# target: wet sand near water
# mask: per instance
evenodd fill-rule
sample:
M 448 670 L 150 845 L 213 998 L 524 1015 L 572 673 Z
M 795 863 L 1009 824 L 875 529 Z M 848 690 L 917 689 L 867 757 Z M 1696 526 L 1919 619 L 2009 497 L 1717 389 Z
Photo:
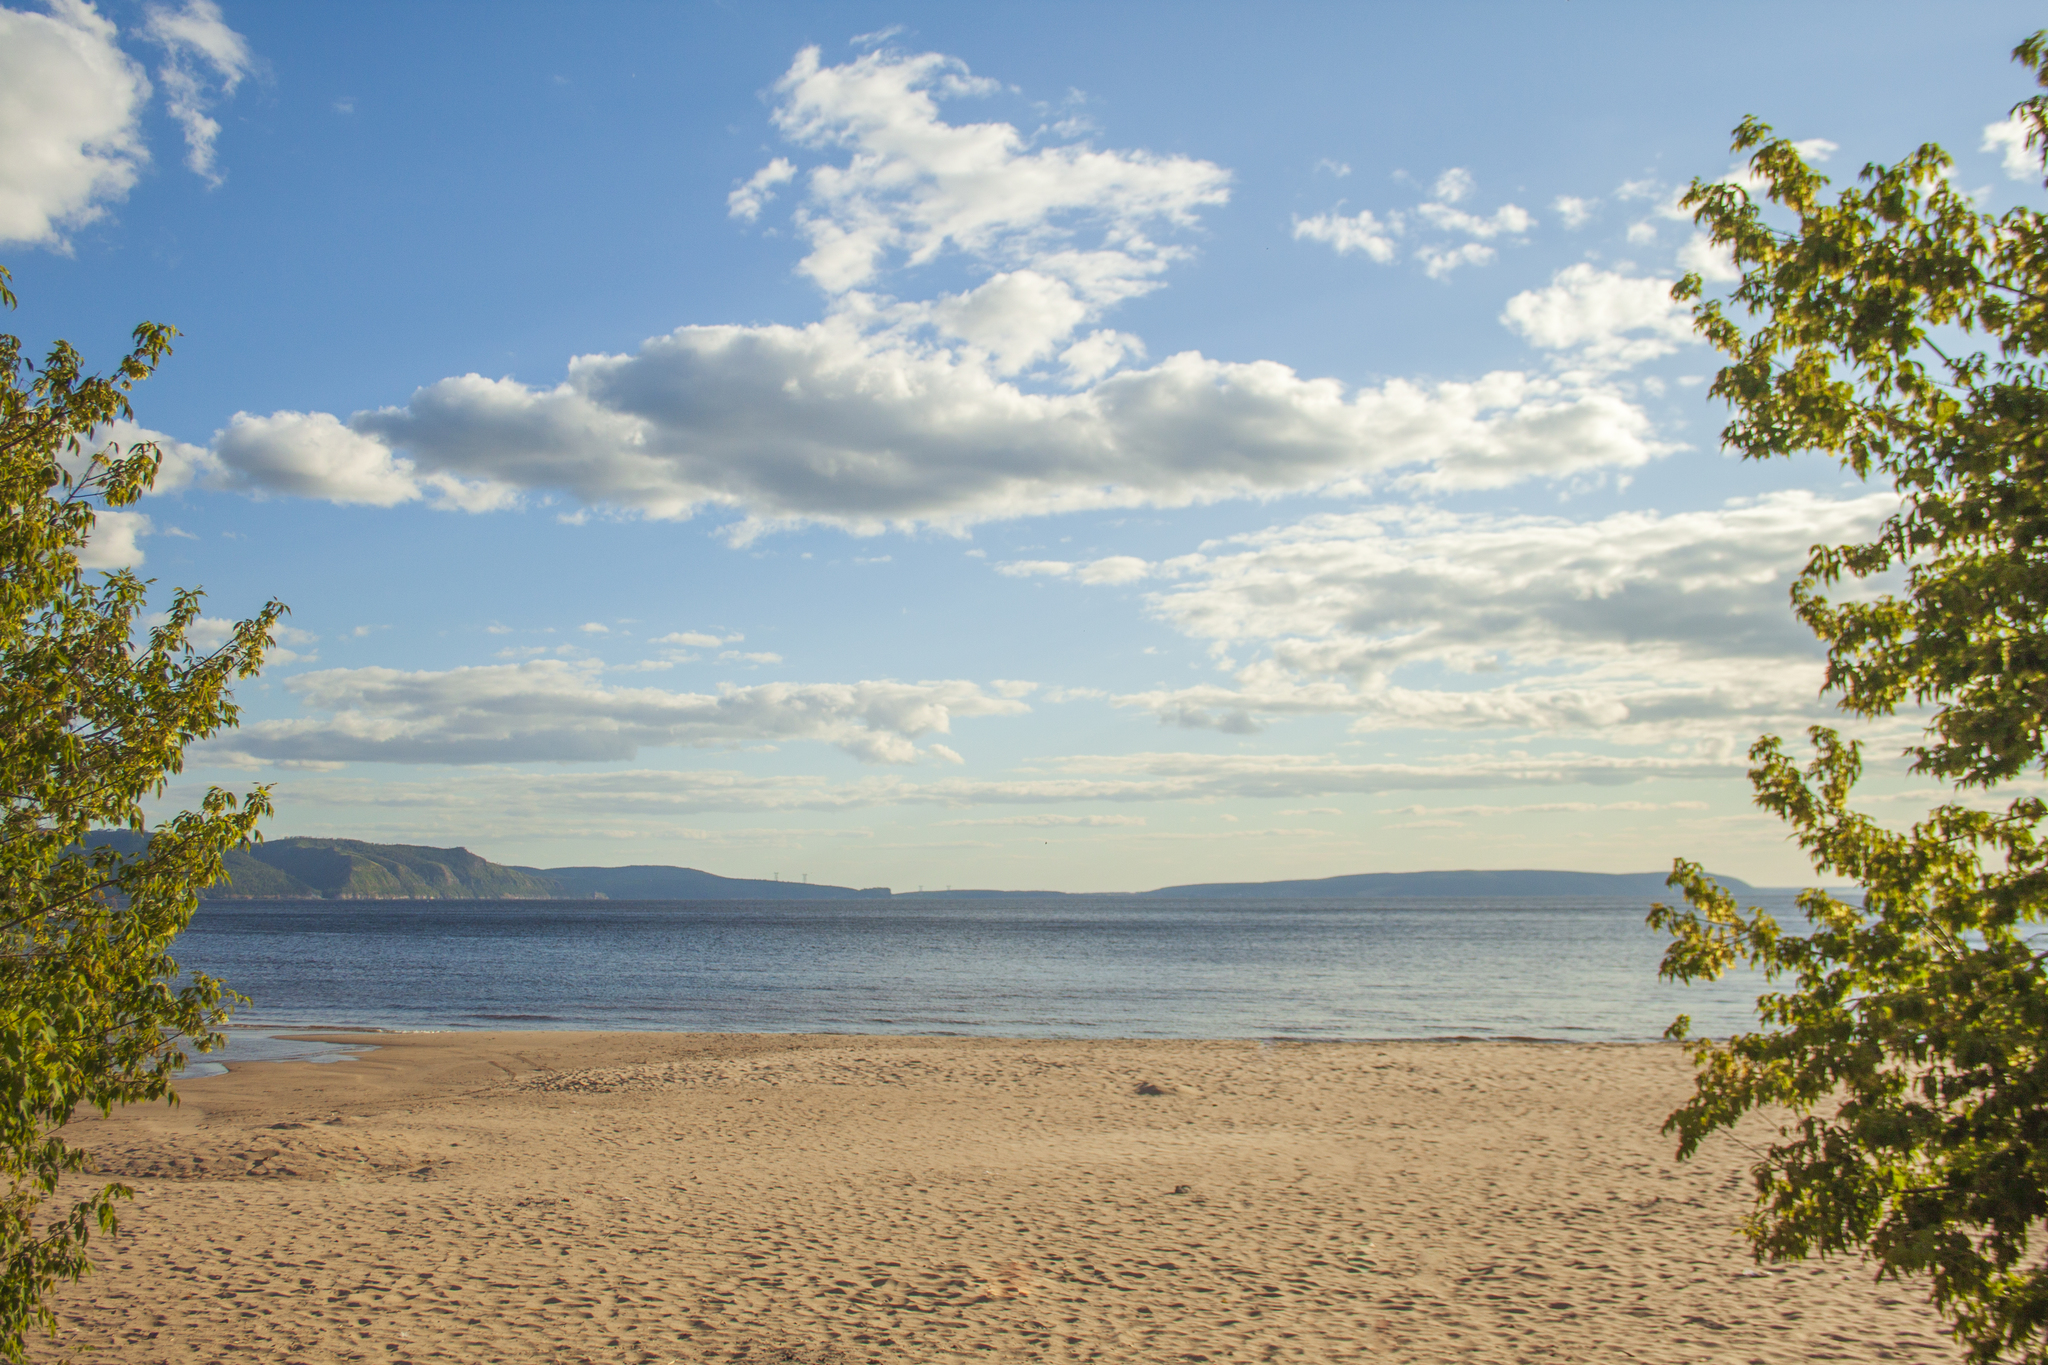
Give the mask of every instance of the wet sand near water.
M 956 1038 L 500 1032 L 348 1036 L 378 1049 L 342 1064 L 252 1063 L 184 1084 L 181 1108 L 140 1107 L 73 1126 L 107 1171 L 138 1189 L 98 1275 L 58 1293 L 64 1337 L 31 1345 L 31 1360 L 327 1362 L 1469 1361 L 1960 1361 L 1916 1287 L 1876 1284 L 1857 1261 L 1758 1270 L 1732 1229 L 1746 1205 L 1745 1151 L 1728 1139 L 1680 1166 L 1657 1125 L 1690 1088 L 1687 1059 L 1671 1045 L 1043 1041 Z

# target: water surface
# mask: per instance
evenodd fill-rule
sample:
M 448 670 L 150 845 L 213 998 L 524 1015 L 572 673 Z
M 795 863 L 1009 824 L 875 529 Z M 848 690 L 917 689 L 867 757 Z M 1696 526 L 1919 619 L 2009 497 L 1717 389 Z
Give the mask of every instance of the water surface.
M 253 1000 L 236 1022 L 281 1027 L 665 1029 L 687 1031 L 947 1033 L 1008 1036 L 1150 1037 L 1655 1039 L 1681 1010 L 1700 1032 L 1725 1033 L 1750 1024 L 1755 979 L 1680 989 L 1655 978 L 1664 940 L 1644 927 L 1641 901 L 1161 901 L 1114 897 L 895 902 L 313 901 L 207 903 L 176 947 L 182 965 L 218 976 Z

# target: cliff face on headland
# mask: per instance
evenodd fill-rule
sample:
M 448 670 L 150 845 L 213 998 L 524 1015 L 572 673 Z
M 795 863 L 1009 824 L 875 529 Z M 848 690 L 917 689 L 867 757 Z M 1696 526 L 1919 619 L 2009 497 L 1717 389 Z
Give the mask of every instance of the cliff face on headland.
M 547 898 L 562 895 L 560 889 L 542 877 L 491 862 L 462 848 L 444 849 L 419 846 L 374 844 L 344 839 L 286 838 L 260 844 L 243 853 L 229 855 L 230 883 L 209 893 L 209 898 L 314 896 L 333 899 L 472 899 Z
M 466 850 L 379 844 L 344 839 L 293 837 L 271 840 L 225 855 L 228 880 L 202 892 L 202 899 L 470 899 L 555 898 L 565 893 L 545 877 L 496 864 Z M 148 838 L 128 831 L 97 831 L 86 840 L 91 847 L 109 843 L 127 853 L 139 852 Z

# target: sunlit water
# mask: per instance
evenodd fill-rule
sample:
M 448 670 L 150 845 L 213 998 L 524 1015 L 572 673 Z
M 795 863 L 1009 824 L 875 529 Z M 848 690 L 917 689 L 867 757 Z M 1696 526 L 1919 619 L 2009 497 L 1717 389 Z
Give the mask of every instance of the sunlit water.
M 203 907 L 175 950 L 184 967 L 217 976 L 252 1000 L 235 1021 L 273 1027 L 665 1029 L 684 1031 L 911 1033 L 1062 1037 L 1503 1038 L 1638 1040 L 1657 1038 L 1680 1011 L 1693 1016 L 1696 1032 L 1722 1034 L 1749 1026 L 1759 981 L 1748 978 L 1682 989 L 1656 979 L 1664 940 L 1644 927 L 1641 901 L 1178 902 L 1077 896 L 1045 900 L 787 903 L 462 901 L 213 903 Z

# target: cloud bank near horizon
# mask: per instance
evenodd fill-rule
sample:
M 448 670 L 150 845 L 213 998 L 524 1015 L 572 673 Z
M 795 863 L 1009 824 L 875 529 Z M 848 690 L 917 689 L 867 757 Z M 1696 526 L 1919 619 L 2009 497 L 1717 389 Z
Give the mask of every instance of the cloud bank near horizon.
M 1198 552 L 1154 562 L 1126 555 L 1090 561 L 1015 561 L 994 566 L 999 573 L 1105 586 L 1159 583 L 1143 598 L 1149 610 L 1184 635 L 1204 642 L 1234 681 L 1126 694 L 1117 704 L 1151 711 L 1170 724 L 1248 734 L 1283 716 L 1349 715 L 1354 731 L 1511 729 L 1536 734 L 1591 736 L 1627 745 L 1690 745 L 1732 754 L 1760 729 L 1824 718 L 1819 646 L 1786 607 L 1786 585 L 1815 542 L 1865 538 L 1898 504 L 1890 493 L 1833 499 L 1795 490 L 1734 501 L 1720 508 L 1685 513 L 1620 512 L 1593 521 L 1388 507 L 1319 516 L 1206 545 Z

